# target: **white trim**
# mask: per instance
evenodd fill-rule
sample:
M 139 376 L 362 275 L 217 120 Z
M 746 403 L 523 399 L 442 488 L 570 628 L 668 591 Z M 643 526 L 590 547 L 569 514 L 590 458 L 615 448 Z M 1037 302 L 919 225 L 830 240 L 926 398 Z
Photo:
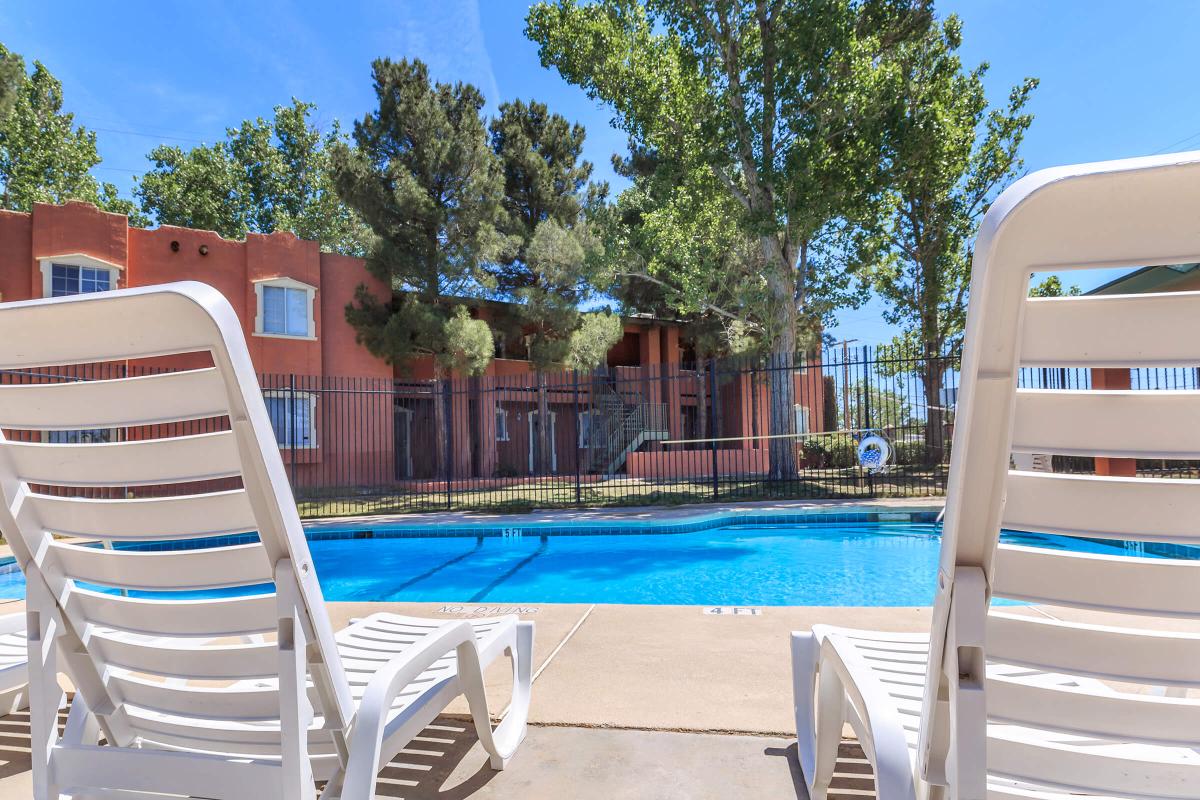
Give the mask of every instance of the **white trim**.
M 297 390 L 295 393 L 296 403 L 307 400 L 309 407 L 309 429 L 307 438 L 310 444 L 298 444 L 294 446 L 278 441 L 278 436 L 275 441 L 281 450 L 314 450 L 319 449 L 319 441 L 316 420 L 317 393 Z M 264 403 L 269 398 L 289 398 L 292 394 L 291 389 L 275 389 L 263 390 Z M 268 417 L 270 419 L 270 405 L 267 403 Z M 272 431 L 274 420 L 272 420 Z
M 39 267 L 42 274 L 42 298 L 52 298 L 52 266 L 56 264 L 64 266 L 78 267 L 107 270 L 110 274 L 110 285 L 113 290 L 120 288 L 119 280 L 124 268 L 119 265 L 80 253 L 38 257 Z
M 258 279 L 253 281 L 256 304 L 256 313 L 253 334 L 258 337 L 308 340 L 313 341 L 317 340 L 315 317 L 315 295 L 317 291 L 316 287 L 286 276 Z M 263 288 L 268 286 L 287 289 L 304 290 L 307 294 L 307 305 L 308 309 L 307 324 L 307 334 L 303 336 L 264 331 L 263 322 Z
M 535 444 L 534 433 L 534 422 L 539 413 L 534 410 L 529 412 L 527 425 L 529 445 L 528 452 L 528 468 L 531 475 L 534 471 Z M 550 420 L 551 468 L 551 473 L 557 473 L 557 449 L 556 436 L 557 412 L 550 411 Z

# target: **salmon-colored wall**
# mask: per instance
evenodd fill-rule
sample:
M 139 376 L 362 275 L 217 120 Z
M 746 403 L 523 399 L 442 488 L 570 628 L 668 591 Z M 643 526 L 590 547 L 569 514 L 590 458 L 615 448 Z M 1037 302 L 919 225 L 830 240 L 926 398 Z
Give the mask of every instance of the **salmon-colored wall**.
M 33 298 L 31 264 L 34 264 L 32 253 L 32 219 L 30 215 L 17 212 L 0 211 L 0 301 L 8 301 Z

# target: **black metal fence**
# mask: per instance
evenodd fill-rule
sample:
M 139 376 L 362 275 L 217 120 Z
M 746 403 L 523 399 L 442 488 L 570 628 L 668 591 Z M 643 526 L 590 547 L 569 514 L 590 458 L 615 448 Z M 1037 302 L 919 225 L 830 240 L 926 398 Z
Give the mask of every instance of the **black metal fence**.
M 532 373 L 525 362 L 497 361 L 493 377 L 416 380 L 265 374 L 259 376 L 266 406 L 302 514 L 309 517 L 442 510 L 509 510 L 569 506 L 656 504 L 796 498 L 923 496 L 944 493 L 957 394 L 958 359 L 955 353 L 929 359 L 890 348 L 839 348 L 786 360 L 722 360 L 657 367 L 615 366 L 591 372 Z M 1059 389 L 1101 388 L 1200 389 L 1197 369 L 1151 370 L 1022 369 L 1022 386 Z M 224 430 L 229 421 L 217 418 L 118 430 L 5 431 L 5 435 L 45 441 L 112 441 Z M 0 373 L 0 383 L 75 381 L 137 376 L 195 364 L 153 369 L 120 363 Z M 1136 475 L 1200 477 L 1200 462 L 1137 461 Z M 1045 457 L 1054 471 L 1091 472 L 1097 469 L 1093 458 Z M 154 486 L 87 490 L 126 496 L 154 494 Z M 870 457 L 873 437 L 882 438 L 888 452 L 882 464 L 871 464 Z M 785 412 L 776 426 L 770 424 L 773 409 Z
M 567 506 L 663 504 L 764 499 L 935 495 L 944 490 L 958 362 L 954 354 L 930 360 L 885 349 L 857 348 L 802 355 L 788 361 L 720 360 L 688 365 L 534 373 L 522 362 L 497 362 L 497 372 L 511 369 L 515 374 L 441 380 L 385 380 L 267 374 L 260 379 L 302 512 L 308 517 L 438 510 L 510 510 Z M 882 436 L 891 452 L 882 470 L 862 467 L 859 444 L 872 433 Z M 771 427 L 772 387 L 789 387 L 775 403 L 786 411 L 786 425 Z M 931 379 L 944 388 L 931 404 L 924 384 Z

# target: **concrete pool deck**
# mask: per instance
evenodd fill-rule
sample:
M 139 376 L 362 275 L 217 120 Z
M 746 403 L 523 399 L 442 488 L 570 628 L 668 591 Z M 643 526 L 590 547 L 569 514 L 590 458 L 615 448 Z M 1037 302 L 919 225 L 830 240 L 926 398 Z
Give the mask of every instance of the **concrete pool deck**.
M 376 610 L 447 619 L 516 611 L 537 624 L 534 653 L 535 680 L 528 739 L 506 772 L 492 772 L 475 738 L 461 699 L 381 774 L 380 797 L 453 800 L 516 797 L 545 798 L 807 798 L 797 763 L 792 716 L 789 633 L 819 623 L 898 631 L 928 630 L 931 609 L 891 607 L 758 607 L 759 614 L 713 615 L 698 606 L 562 605 L 485 606 L 460 604 L 329 603 L 335 628 Z M 0 800 L 30 797 L 27 714 L 0 718 Z M 869 768 L 851 748 L 840 763 L 839 797 L 871 797 Z M 512 686 L 507 661 L 499 660 L 488 672 L 488 695 L 494 712 L 502 712 Z M 1108 614 L 1024 606 L 1018 612 L 1105 621 Z M 0 603 L 0 614 L 19 611 L 22 602 Z M 1165 630 L 1192 623 L 1164 621 Z
M 699 606 L 652 606 L 527 604 L 519 607 L 416 603 L 332 603 L 328 603 L 335 628 L 376 610 L 446 619 L 520 610 L 522 618 L 536 621 L 534 657 L 535 680 L 528 739 L 508 770 L 493 774 L 474 738 L 464 701 L 458 700 L 414 752 L 402 754 L 383 775 L 392 797 L 419 798 L 567 797 L 578 798 L 714 798 L 805 797 L 793 744 L 788 633 L 818 622 L 915 631 L 928 624 L 929 609 L 760 607 L 758 615 L 712 615 Z M 27 715 L 19 714 L 0 719 L 0 800 L 29 797 Z M 487 672 L 489 701 L 495 713 L 503 710 L 512 686 L 507 661 L 501 659 Z M 0 603 L 0 614 L 22 610 L 23 602 Z

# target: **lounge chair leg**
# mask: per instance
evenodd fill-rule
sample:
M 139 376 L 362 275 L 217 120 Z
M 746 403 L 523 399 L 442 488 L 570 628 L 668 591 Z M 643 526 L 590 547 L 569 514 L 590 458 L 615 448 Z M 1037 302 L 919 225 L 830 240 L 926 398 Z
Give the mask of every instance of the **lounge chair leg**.
M 819 672 L 816 680 L 815 755 L 812 777 L 810 783 L 810 800 L 825 800 L 836 767 L 837 755 L 845 722 L 846 694 L 840 678 L 835 669 L 826 669 Z
M 490 766 L 498 771 L 504 769 L 526 734 L 532 675 L 531 664 L 534 625 L 529 622 L 519 622 L 516 627 L 513 639 L 505 651 L 513 661 L 513 693 L 508 712 L 502 721 L 493 729 L 484 688 L 483 676 L 474 642 L 465 643 L 458 648 L 458 664 L 459 674 L 481 744 L 489 755 Z

